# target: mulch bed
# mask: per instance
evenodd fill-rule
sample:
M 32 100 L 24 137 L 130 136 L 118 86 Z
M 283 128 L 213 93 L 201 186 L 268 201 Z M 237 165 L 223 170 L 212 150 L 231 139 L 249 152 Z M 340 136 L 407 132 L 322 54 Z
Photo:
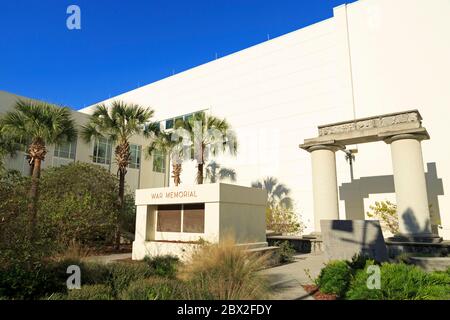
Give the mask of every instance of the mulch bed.
M 337 300 L 338 298 L 337 296 L 333 294 L 329 294 L 321 293 L 316 285 L 303 285 L 302 287 L 304 288 L 306 292 L 314 297 L 314 299 L 319 300 Z

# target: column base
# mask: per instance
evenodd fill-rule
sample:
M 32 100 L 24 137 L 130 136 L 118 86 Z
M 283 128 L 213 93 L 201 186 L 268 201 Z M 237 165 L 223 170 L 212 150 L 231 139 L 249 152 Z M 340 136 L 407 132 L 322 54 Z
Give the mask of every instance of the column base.
M 311 234 L 307 235 L 303 235 L 302 238 L 310 242 L 310 250 L 311 254 L 315 254 L 318 255 L 323 254 L 324 251 L 323 244 L 322 234 L 319 232 L 312 232 Z
M 391 242 L 407 242 L 428 243 L 439 243 L 443 241 L 443 238 L 438 235 L 431 234 L 427 235 L 405 235 L 399 234 L 392 237 L 389 237 L 387 240 Z
M 321 232 L 311 232 L 311 233 L 307 235 L 303 235 L 302 237 L 303 239 L 314 240 L 322 240 L 322 236 Z

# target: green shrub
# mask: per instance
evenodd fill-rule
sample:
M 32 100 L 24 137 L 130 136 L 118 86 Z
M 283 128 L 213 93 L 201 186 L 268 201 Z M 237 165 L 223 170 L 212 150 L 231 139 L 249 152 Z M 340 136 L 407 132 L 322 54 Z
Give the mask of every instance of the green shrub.
M 52 265 L 40 263 L 41 262 L 34 262 L 29 264 L 25 263 L 21 264 L 17 263 L 8 265 L 0 268 L 0 296 L 3 296 L 15 299 L 34 299 L 44 295 L 56 292 L 63 292 L 65 289 L 65 283 L 53 271 Z
M 131 282 L 138 280 L 142 280 L 151 276 L 152 276 L 152 270 L 144 263 L 112 263 L 107 265 L 109 270 L 110 276 L 108 283 L 113 291 L 114 295 L 119 296 L 120 292 L 127 288 Z
M 111 287 L 107 285 L 98 284 L 96 285 L 84 285 L 79 289 L 75 289 L 69 290 L 67 297 L 68 300 L 113 300 L 114 298 L 113 293 Z
M 278 250 L 279 258 L 279 262 L 282 263 L 291 262 L 295 259 L 293 257 L 296 251 L 295 250 L 291 244 L 287 241 L 282 241 L 284 242 L 276 242 L 275 245 L 279 247 L 279 252 Z
M 181 291 L 180 291 L 182 284 L 180 281 L 164 278 L 150 278 L 148 279 L 135 281 L 130 283 L 128 287 L 120 293 L 119 298 L 123 300 L 172 300 L 181 298 Z
M 368 277 L 367 268 L 372 265 L 374 265 L 374 261 L 368 260 L 364 268 L 363 269 L 355 270 L 355 274 L 350 283 L 349 288 L 345 296 L 346 299 L 355 300 L 378 300 L 382 299 L 382 294 L 381 290 L 371 289 L 367 288 L 367 281 Z
M 51 272 L 56 275 L 59 280 L 65 285 L 66 281 L 69 276 L 67 273 L 67 268 L 71 265 L 76 265 L 80 267 L 81 275 L 81 285 L 102 284 L 109 283 L 111 276 L 110 269 L 108 265 L 102 263 L 92 262 L 84 262 L 78 259 L 65 259 L 57 262 L 54 262 L 51 266 Z
M 346 295 L 346 299 L 367 299 L 400 300 L 423 299 L 450 299 L 450 277 L 444 272 L 436 272 L 428 273 L 415 266 L 403 264 L 404 263 L 397 264 L 383 263 L 380 268 L 381 284 L 381 289 L 371 289 L 367 288 L 367 267 L 363 270 L 359 270 L 354 278 Z
M 65 247 L 74 242 L 89 246 L 94 246 L 112 243 L 114 234 L 115 224 L 120 215 L 116 204 L 118 191 L 118 178 L 103 168 L 92 164 L 77 162 L 72 164 L 49 168 L 43 171 L 41 182 L 41 189 L 38 207 L 39 219 L 58 230 L 54 235 L 57 242 Z M 125 207 L 131 210 L 129 206 Z
M 153 273 L 158 276 L 165 277 L 174 278 L 176 274 L 177 268 L 178 263 L 179 265 L 179 258 L 175 256 L 169 255 L 163 255 L 151 257 L 147 256 L 144 258 L 144 262 L 148 264 Z
M 321 271 L 318 278 L 316 280 L 316 284 L 321 292 L 329 294 L 335 294 L 340 297 L 344 295 L 350 283 L 352 275 L 352 271 L 347 262 L 345 261 L 332 261 L 327 264 Z

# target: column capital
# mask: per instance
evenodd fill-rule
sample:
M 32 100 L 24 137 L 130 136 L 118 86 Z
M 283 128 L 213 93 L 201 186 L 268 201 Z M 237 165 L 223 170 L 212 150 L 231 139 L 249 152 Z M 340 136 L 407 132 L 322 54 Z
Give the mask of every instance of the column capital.
M 339 150 L 344 150 L 345 148 L 345 146 L 337 144 L 318 144 L 316 145 L 310 146 L 304 150 L 311 152 L 319 150 L 327 150 L 335 152 Z
M 384 142 L 388 144 L 390 144 L 395 141 L 408 139 L 412 139 L 420 141 L 429 139 L 429 135 L 425 132 L 426 133 L 406 133 L 394 135 L 384 139 Z

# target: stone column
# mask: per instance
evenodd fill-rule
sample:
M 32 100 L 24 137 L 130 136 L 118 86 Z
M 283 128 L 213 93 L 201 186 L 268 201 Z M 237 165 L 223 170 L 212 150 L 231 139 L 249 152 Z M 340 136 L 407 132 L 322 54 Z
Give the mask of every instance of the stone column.
M 400 241 L 439 242 L 439 236 L 433 235 L 431 229 L 430 214 L 427 193 L 421 145 L 421 141 L 429 137 L 423 134 L 399 134 L 384 140 L 391 145 L 391 150 L 398 216 L 399 218 L 399 235 L 397 235 L 391 240 Z
M 313 235 L 320 235 L 320 220 L 339 220 L 338 199 L 338 194 L 335 152 L 340 148 L 333 145 L 317 145 L 309 148 L 308 150 L 311 154 L 312 164 L 313 194 L 314 214 L 315 231 Z

